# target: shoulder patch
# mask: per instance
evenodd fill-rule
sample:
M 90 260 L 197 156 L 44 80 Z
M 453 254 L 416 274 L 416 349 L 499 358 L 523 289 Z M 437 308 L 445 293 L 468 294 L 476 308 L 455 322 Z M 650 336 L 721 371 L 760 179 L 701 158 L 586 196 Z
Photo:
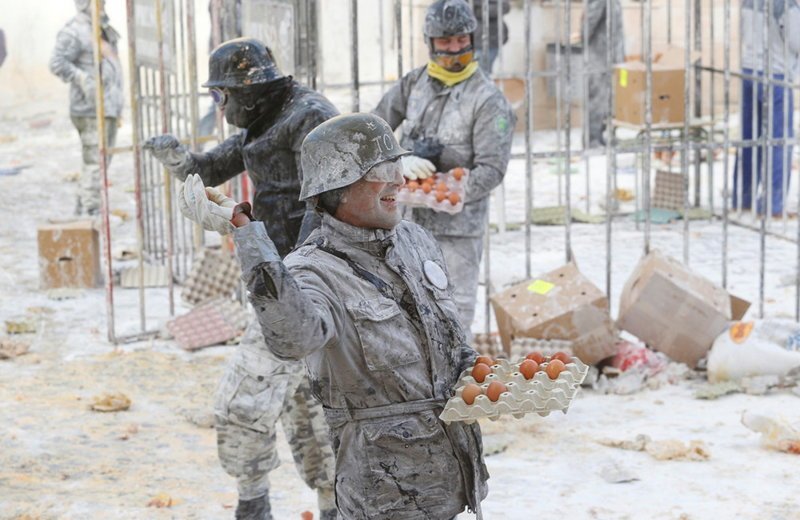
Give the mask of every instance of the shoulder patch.
M 495 128 L 499 134 L 504 135 L 508 132 L 510 125 L 509 121 L 507 117 L 503 115 L 497 115 L 495 122 Z

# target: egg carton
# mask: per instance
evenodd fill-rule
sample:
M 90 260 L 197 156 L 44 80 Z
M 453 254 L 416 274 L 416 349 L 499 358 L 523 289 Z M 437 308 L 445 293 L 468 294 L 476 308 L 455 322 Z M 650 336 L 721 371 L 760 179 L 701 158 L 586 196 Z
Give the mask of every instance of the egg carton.
M 554 381 L 544 371 L 549 363 L 541 363 L 541 369 L 529 381 L 518 371 L 520 363 L 512 363 L 504 359 L 499 359 L 492 367 L 492 373 L 487 375 L 483 383 L 477 383 L 471 375 L 471 369 L 463 371 L 455 389 L 455 395 L 448 400 L 440 417 L 445 423 L 460 421 L 470 424 L 481 418 L 497 419 L 502 415 L 511 415 L 517 419 L 529 413 L 535 413 L 543 417 L 555 411 L 561 411 L 566 413 L 588 371 L 589 367 L 574 356 L 572 360 Z M 471 383 L 479 385 L 484 392 L 476 397 L 470 406 L 461 397 L 465 386 Z M 509 389 L 501 394 L 496 402 L 491 401 L 485 394 L 492 381 L 500 381 Z
M 468 170 L 464 169 L 464 174 L 460 180 L 456 180 L 451 172 L 434 174 L 434 183 L 429 192 L 425 192 L 422 181 L 408 181 L 399 189 L 396 199 L 399 203 L 413 207 L 427 207 L 435 211 L 453 214 L 461 212 L 463 208 L 466 189 L 466 183 L 469 175 Z M 441 200 L 437 200 L 437 186 L 443 182 L 447 188 L 446 195 L 454 193 L 458 195 L 458 201 L 455 205 L 446 197 Z M 412 190 L 413 185 L 411 182 L 416 182 L 420 186 Z
M 555 339 L 525 338 L 516 338 L 512 340 L 510 347 L 510 358 L 524 357 L 531 352 L 538 351 L 547 356 L 551 355 L 556 352 L 561 351 L 571 355 L 573 354 L 573 342 L 569 340 Z

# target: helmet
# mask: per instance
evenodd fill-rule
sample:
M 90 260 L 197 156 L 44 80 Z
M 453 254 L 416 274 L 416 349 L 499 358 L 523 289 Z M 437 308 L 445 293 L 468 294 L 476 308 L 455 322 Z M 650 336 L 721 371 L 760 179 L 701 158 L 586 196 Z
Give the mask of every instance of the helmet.
M 473 12 L 468 3 L 464 0 L 437 0 L 427 10 L 424 26 L 424 35 L 426 39 L 454 36 L 455 35 L 472 33 L 478 28 L 478 23 Z
M 213 50 L 209 57 L 209 79 L 201 86 L 209 88 L 239 88 L 268 83 L 284 77 L 277 66 L 273 54 L 261 41 L 251 38 L 237 38 L 223 43 Z
M 409 153 L 400 146 L 390 126 L 377 115 L 362 113 L 335 116 L 319 125 L 307 135 L 301 146 L 301 162 L 303 177 L 300 200 L 304 200 L 328 191 L 348 186 L 362 178 L 370 169 L 379 164 L 396 159 Z

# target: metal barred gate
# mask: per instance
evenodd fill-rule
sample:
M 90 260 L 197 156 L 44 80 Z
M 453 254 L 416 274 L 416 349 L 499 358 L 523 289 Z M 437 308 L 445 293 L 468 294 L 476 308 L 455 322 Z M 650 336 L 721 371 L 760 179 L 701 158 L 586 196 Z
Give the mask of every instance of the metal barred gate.
M 760 191 L 753 182 L 751 200 L 771 204 L 773 150 L 779 145 L 796 145 L 785 102 L 782 137 L 772 137 L 764 130 L 758 138 L 744 139 L 735 124 L 737 85 L 751 79 L 752 96 L 760 86 L 766 93 L 760 107 L 770 115 L 775 87 L 787 87 L 793 99 L 797 89 L 796 79 L 776 78 L 770 71 L 776 57 L 767 52 L 764 75 L 742 73 L 734 58 L 740 54 L 741 5 L 730 0 L 692 0 L 623 4 L 627 18 L 624 34 L 634 43 L 627 54 L 638 54 L 645 66 L 644 123 L 632 126 L 613 119 L 616 102 L 611 88 L 608 126 L 614 131 L 604 148 L 586 148 L 586 125 L 578 121 L 587 119 L 589 76 L 596 75 L 615 81 L 610 48 L 604 63 L 590 63 L 587 47 L 574 51 L 570 36 L 588 22 L 578 14 L 592 2 L 603 2 L 610 11 L 612 0 L 560 0 L 544 3 L 531 0 L 513 0 L 507 16 L 509 44 L 501 46 L 492 76 L 515 102 L 520 122 L 510 170 L 521 173 L 494 192 L 492 232 L 487 233 L 483 284 L 489 294 L 497 274 L 493 269 L 492 238 L 520 233 L 524 247 L 524 277 L 540 271 L 536 254 L 534 212 L 551 204 L 563 212 L 563 258 L 570 260 L 577 233 L 585 233 L 571 223 L 578 212 L 603 218 L 591 234 L 603 233 L 604 250 L 598 259 L 605 264 L 605 290 L 611 296 L 614 277 L 616 233 L 627 232 L 626 216 L 613 210 L 619 189 L 632 191 L 640 218 L 633 225 L 642 242 L 641 254 L 653 248 L 653 191 L 656 172 L 665 162 L 653 156 L 669 157 L 666 170 L 680 176 L 684 216 L 698 208 L 708 213 L 703 224 L 713 226 L 722 236 L 716 283 L 729 285 L 731 229 L 746 230 L 758 241 L 757 264 L 754 268 L 759 316 L 765 315 L 765 301 L 779 296 L 767 294 L 765 264 L 770 261 L 768 239 L 793 243 L 796 248 L 793 263 L 795 320 L 800 318 L 800 280 L 796 275 L 800 259 L 800 227 L 785 203 L 778 219 L 730 208 L 730 175 L 745 150 L 761 150 L 764 159 L 759 167 L 766 182 Z M 197 61 L 207 59 L 207 44 L 197 38 L 198 3 L 193 0 L 127 0 L 131 119 L 135 130 L 131 149 L 101 150 L 105 154 L 133 151 L 140 264 L 163 265 L 170 273 L 168 290 L 150 297 L 168 303 L 170 315 L 175 309 L 173 280 L 183 279 L 204 237 L 176 212 L 174 201 L 177 184 L 140 148 L 144 138 L 170 131 L 195 150 L 230 133 L 218 116 L 215 134 L 201 137 L 198 128 L 208 100 L 199 85 Z M 407 71 L 425 63 L 426 45 L 421 36 L 424 11 L 430 1 L 386 0 L 211 0 L 211 43 L 222 42 L 224 21 L 232 4 L 238 5 L 242 33 L 263 39 L 276 53 L 282 69 L 329 97 L 343 111 L 370 110 L 382 93 Z M 653 119 L 654 41 L 683 45 L 683 122 L 667 125 Z M 147 287 L 138 287 L 139 331 L 118 335 L 115 326 L 109 207 L 105 202 L 104 214 L 109 340 L 122 342 L 155 332 L 147 328 Z M 477 46 L 488 49 L 491 31 L 503 42 L 504 24 L 491 22 L 500 12 L 502 1 L 470 0 L 481 7 L 483 35 Z M 684 263 L 689 263 L 694 245 L 691 222 L 686 217 L 680 225 L 657 230 L 680 235 Z M 508 221 L 509 198 L 524 197 L 524 216 Z M 784 198 L 800 201 L 797 182 L 792 190 L 786 173 L 783 177 Z M 763 33 L 765 46 L 774 1 L 764 3 Z M 245 180 L 230 187 L 236 198 L 248 195 Z M 603 28 L 607 38 L 623 30 L 607 23 Z M 487 297 L 483 327 L 492 329 Z M 787 146 L 782 146 L 783 165 L 793 162 Z M 549 66 L 542 58 L 548 44 L 554 50 Z M 783 12 L 781 20 L 787 31 L 797 31 Z M 101 163 L 107 190 L 106 160 Z M 784 44 L 784 64 L 791 50 Z M 763 127 L 773 126 L 768 114 Z M 544 91 L 548 81 L 553 95 Z

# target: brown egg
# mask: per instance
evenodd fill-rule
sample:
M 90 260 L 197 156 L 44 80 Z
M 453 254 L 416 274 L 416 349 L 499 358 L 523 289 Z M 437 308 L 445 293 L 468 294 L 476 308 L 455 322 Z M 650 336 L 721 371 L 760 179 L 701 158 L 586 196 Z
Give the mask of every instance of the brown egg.
M 431 192 L 432 188 L 432 184 L 430 183 L 423 183 L 421 187 L 423 192 L 427 194 Z
M 525 379 L 530 380 L 539 369 L 539 364 L 535 361 L 531 359 L 526 359 L 520 364 L 519 371 L 525 378 Z
M 557 359 L 553 359 L 546 366 L 545 370 L 550 379 L 553 380 L 557 379 L 560 373 L 565 369 L 565 365 L 561 360 Z
M 487 375 L 488 375 L 493 371 L 490 367 L 484 364 L 476 364 L 473 368 L 471 372 L 471 376 L 479 383 L 483 383 Z
M 490 367 L 495 364 L 494 360 L 488 356 L 478 356 L 475 361 L 475 365 L 480 364 L 484 364 Z
M 557 352 L 551 356 L 551 360 L 557 359 L 562 361 L 565 364 L 571 363 L 572 359 L 570 355 L 569 355 L 564 352 L 561 351 Z
M 526 356 L 526 359 L 534 360 L 537 364 L 541 364 L 546 361 L 546 357 L 539 352 L 537 351 L 531 353 Z
M 452 170 L 452 174 L 455 179 L 455 180 L 459 181 L 463 178 L 464 174 L 464 169 L 459 167 Z
M 452 194 L 451 192 L 448 198 L 450 202 L 453 206 L 457 205 L 461 199 L 458 193 L 453 192 Z
M 436 195 L 436 201 L 438 202 L 442 202 L 446 197 L 447 199 L 447 195 L 446 193 L 441 191 L 437 191 L 435 197 Z
M 445 193 L 449 191 L 447 186 L 445 182 L 441 181 L 437 183 L 435 188 L 437 192 Z
M 419 187 L 419 183 L 415 181 L 408 181 L 406 184 L 407 189 L 412 192 L 416 191 Z
M 475 398 L 483 393 L 481 387 L 473 383 L 469 383 L 463 388 L 461 396 L 464 401 L 467 405 L 471 405 L 475 402 Z
M 502 383 L 498 381 L 492 381 L 489 385 L 486 391 L 487 396 L 491 401 L 496 402 L 499 398 L 502 393 L 508 391 L 507 387 Z

